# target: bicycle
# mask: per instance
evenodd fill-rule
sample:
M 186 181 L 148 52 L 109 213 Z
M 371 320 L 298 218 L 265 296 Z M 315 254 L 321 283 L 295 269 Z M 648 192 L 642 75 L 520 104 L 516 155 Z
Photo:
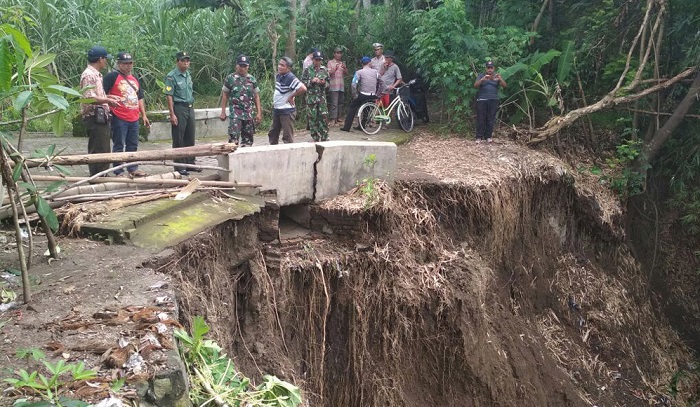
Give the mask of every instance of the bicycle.
M 380 103 L 379 99 L 375 101 L 367 102 L 361 106 L 358 112 L 358 119 L 360 127 L 365 133 L 369 135 L 376 134 L 382 127 L 385 123 L 387 125 L 391 123 L 391 114 L 396 108 L 396 117 L 400 126 L 404 131 L 409 132 L 413 130 L 414 126 L 414 113 L 406 101 L 410 94 L 409 87 L 405 84 L 396 88 L 398 95 L 386 108 Z

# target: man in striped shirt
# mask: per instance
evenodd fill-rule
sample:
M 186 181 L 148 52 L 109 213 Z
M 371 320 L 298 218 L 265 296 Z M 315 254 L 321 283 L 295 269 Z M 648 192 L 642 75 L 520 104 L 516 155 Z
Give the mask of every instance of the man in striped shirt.
M 281 58 L 278 64 L 278 74 L 276 75 L 275 88 L 273 96 L 273 119 L 271 128 L 268 133 L 269 145 L 278 145 L 280 132 L 283 132 L 283 143 L 293 143 L 294 127 L 293 127 L 296 110 L 295 107 L 295 97 L 302 94 L 307 90 L 305 85 L 291 72 L 293 61 L 287 56 Z

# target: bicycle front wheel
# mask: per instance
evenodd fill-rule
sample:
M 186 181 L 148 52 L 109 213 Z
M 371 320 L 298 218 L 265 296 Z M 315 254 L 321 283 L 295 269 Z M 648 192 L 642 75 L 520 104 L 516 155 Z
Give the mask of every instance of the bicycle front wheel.
M 414 125 L 414 115 L 412 109 L 405 103 L 401 102 L 397 107 L 397 117 L 400 126 L 404 131 L 409 132 L 413 131 Z
M 381 112 L 378 106 L 373 102 L 368 102 L 362 105 L 358 113 L 358 119 L 360 127 L 366 134 L 371 135 L 376 134 L 381 128 L 383 124 L 383 120 L 381 117 Z

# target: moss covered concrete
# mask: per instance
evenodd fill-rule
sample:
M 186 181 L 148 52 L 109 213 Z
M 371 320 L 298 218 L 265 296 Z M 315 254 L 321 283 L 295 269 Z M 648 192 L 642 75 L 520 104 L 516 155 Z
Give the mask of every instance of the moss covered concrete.
M 237 199 L 211 199 L 207 193 L 197 193 L 182 201 L 163 199 L 123 208 L 106 215 L 99 221 L 83 225 L 81 231 L 85 236 L 107 239 L 116 243 L 129 243 L 146 248 L 164 248 L 172 246 L 198 233 L 231 219 L 241 219 L 251 214 L 259 212 L 265 204 L 262 198 L 256 196 L 234 195 Z

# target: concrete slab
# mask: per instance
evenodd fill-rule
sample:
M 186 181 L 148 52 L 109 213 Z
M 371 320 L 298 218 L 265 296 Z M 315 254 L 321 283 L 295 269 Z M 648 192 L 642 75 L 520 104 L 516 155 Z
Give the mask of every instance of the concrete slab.
M 316 166 L 316 178 L 315 201 L 326 199 L 349 191 L 365 178 L 377 178 L 392 183 L 396 172 L 397 145 L 391 142 L 334 141 L 315 143 L 320 158 Z
M 228 120 L 221 121 L 219 117 L 221 110 L 220 108 L 209 108 L 207 109 L 195 109 L 195 134 L 198 139 L 205 138 L 215 138 L 224 141 L 228 141 Z M 151 126 L 148 133 L 148 141 L 163 140 L 171 140 L 171 125 L 168 118 L 169 113 L 166 109 L 165 111 L 157 111 L 149 112 L 149 118 L 153 118 L 151 122 Z M 160 119 L 164 116 L 164 120 Z
M 258 196 L 232 195 L 236 198 L 213 199 L 206 193 L 196 193 L 181 202 L 170 199 L 162 199 L 122 208 L 105 215 L 98 221 L 84 224 L 81 228 L 81 233 L 88 235 L 99 235 L 119 243 L 131 243 L 139 247 L 161 249 L 172 246 L 200 232 L 232 219 L 237 220 L 260 211 L 265 205 L 264 199 Z
M 260 185 L 262 190 L 277 190 L 277 202 L 282 206 L 312 201 L 314 190 L 314 165 L 318 158 L 315 143 L 293 143 L 279 145 L 241 148 L 230 154 L 218 156 L 218 166 L 232 171 L 219 173 L 222 181 L 239 182 L 248 182 Z

